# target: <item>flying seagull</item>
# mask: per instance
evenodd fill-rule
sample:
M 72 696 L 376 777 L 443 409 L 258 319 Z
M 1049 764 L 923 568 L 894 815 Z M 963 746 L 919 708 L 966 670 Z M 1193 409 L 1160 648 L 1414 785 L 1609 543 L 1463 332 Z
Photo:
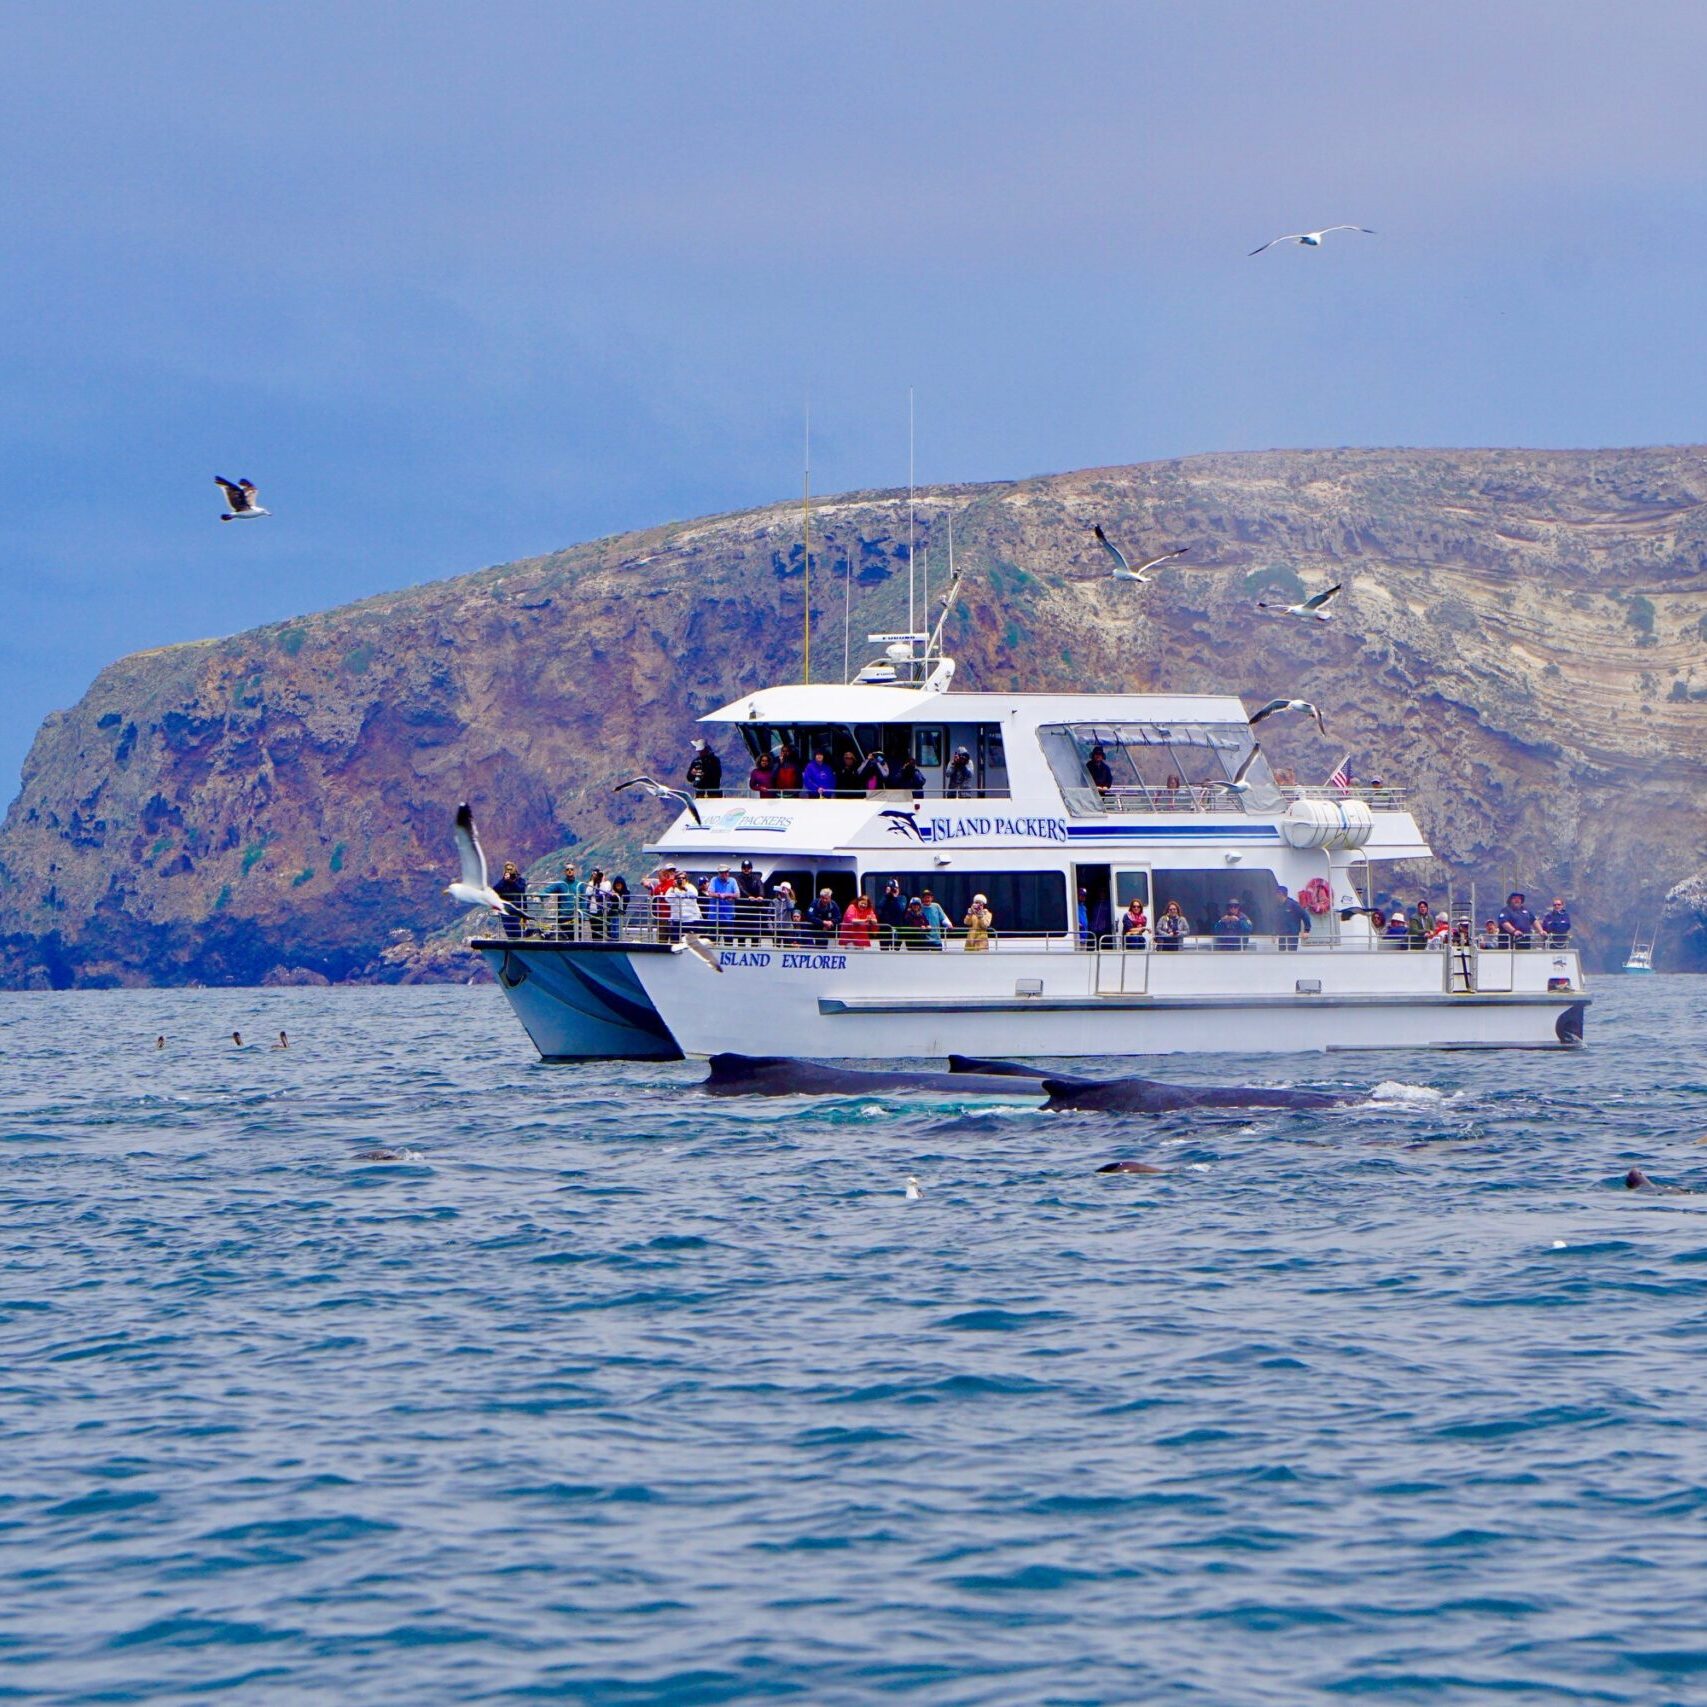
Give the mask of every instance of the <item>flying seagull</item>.
M 1341 230 L 1361 232 L 1367 234 L 1375 234 L 1371 229 L 1352 224 L 1340 224 L 1308 232 L 1282 235 L 1270 240 L 1255 250 L 1249 252 L 1250 256 L 1258 255 L 1277 245 L 1292 242 L 1311 248 L 1320 247 L 1324 236 L 1332 232 Z
M 613 793 L 636 786 L 642 787 L 653 798 L 675 800 L 689 813 L 698 827 L 704 828 L 704 823 L 693 797 L 680 790 L 666 786 L 649 776 L 641 775 L 614 786 Z
M 1321 734 L 1326 737 L 1325 723 L 1319 710 L 1313 703 L 1298 698 L 1288 699 L 1276 698 L 1266 704 L 1251 716 L 1249 721 L 1253 726 L 1269 716 L 1281 712 L 1302 712 L 1313 717 Z
M 455 835 L 460 867 L 459 880 L 448 885 L 445 892 L 466 905 L 486 907 L 497 913 L 513 912 L 514 908 L 495 892 L 489 883 L 487 863 L 476 833 L 470 807 L 464 802 L 458 808 L 455 819 Z
M 1287 605 L 1258 601 L 1258 609 L 1279 611 L 1288 616 L 1312 617 L 1320 621 L 1329 621 L 1332 615 L 1324 608 L 1331 599 L 1342 590 L 1342 584 L 1337 583 L 1321 592 L 1315 594 L 1296 604 Z
M 1235 795 L 1242 795 L 1250 791 L 1253 785 L 1247 780 L 1247 773 L 1261 749 L 1253 744 L 1252 750 L 1241 763 L 1231 781 L 1222 781 L 1212 782 L 1207 785 L 1210 790 L 1226 792 Z
M 270 511 L 256 503 L 257 489 L 252 480 L 247 479 L 234 483 L 224 478 L 215 476 L 216 484 L 222 488 L 230 509 L 218 518 L 224 522 L 270 515 Z
M 1146 583 L 1152 578 L 1145 572 L 1184 554 L 1190 549 L 1185 547 L 1166 552 L 1141 565 L 1137 570 L 1132 569 L 1123 553 L 1106 535 L 1100 523 L 1094 525 L 1094 534 L 1099 544 L 1112 560 L 1114 565 L 1110 576 L 1116 580 Z
M 715 950 L 700 936 L 690 931 L 684 931 L 682 938 L 682 946 L 701 960 L 715 972 L 721 974 L 724 969 Z

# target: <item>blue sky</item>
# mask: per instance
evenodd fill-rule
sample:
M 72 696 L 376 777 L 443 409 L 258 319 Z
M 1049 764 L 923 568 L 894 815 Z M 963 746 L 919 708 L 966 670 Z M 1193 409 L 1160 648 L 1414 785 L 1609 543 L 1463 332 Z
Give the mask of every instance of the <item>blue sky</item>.
M 986 4 L 184 5 L 0 8 L 0 164 L 6 237 L 0 296 L 0 567 L 9 619 L 0 630 L 0 795 L 9 797 L 34 727 L 120 652 L 234 629 L 648 523 L 787 497 L 799 489 L 801 397 L 812 392 L 817 489 L 905 483 L 907 387 L 916 388 L 920 481 L 993 479 L 1211 450 L 1342 444 L 1595 445 L 1700 441 L 1707 268 L 1707 8 L 1686 5 Z M 1378 230 L 1317 252 L 1245 253 L 1273 233 L 1347 219 Z M 213 473 L 257 479 L 274 520 L 222 528 Z

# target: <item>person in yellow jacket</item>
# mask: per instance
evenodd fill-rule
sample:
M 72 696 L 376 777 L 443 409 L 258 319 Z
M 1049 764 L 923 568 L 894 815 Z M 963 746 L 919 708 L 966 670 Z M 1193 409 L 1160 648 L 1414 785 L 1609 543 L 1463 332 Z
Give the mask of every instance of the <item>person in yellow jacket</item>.
M 979 952 L 988 950 L 993 933 L 993 917 L 984 894 L 975 894 L 969 910 L 964 919 L 965 935 L 965 952 Z

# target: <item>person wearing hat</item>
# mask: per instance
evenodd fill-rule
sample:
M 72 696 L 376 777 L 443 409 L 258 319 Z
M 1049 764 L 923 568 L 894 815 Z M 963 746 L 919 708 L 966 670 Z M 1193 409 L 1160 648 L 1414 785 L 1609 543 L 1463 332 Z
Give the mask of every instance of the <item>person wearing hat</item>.
M 1225 913 L 1215 922 L 1215 947 L 1219 950 L 1243 950 L 1253 931 L 1253 923 L 1245 913 L 1240 900 L 1236 897 L 1227 901 Z
M 975 794 L 971 757 L 968 749 L 964 745 L 955 749 L 945 775 L 944 798 L 969 798 Z
M 964 918 L 965 936 L 964 952 L 986 952 L 989 948 L 994 920 L 986 898 L 983 894 L 975 894 L 968 912 Z
M 736 904 L 736 926 L 737 940 L 756 942 L 760 921 L 764 912 L 763 882 L 755 870 L 751 859 L 744 859 L 735 877 L 739 892 Z
M 736 903 L 741 894 L 740 885 L 732 875 L 729 863 L 725 861 L 719 864 L 716 873 L 706 885 L 707 919 L 716 940 L 721 941 L 730 933 L 735 922 Z
M 1387 917 L 1383 929 L 1383 941 L 1390 947 L 1401 949 L 1408 949 L 1410 944 L 1408 919 L 1401 906 L 1396 906 Z
M 773 888 L 770 904 L 770 927 L 773 938 L 778 944 L 794 944 L 802 939 L 797 925 L 798 903 L 790 883 L 781 879 Z
M 921 891 L 920 899 L 926 934 L 925 939 L 920 946 L 928 950 L 943 951 L 945 937 L 951 932 L 951 922 L 949 916 L 928 887 Z
M 1536 926 L 1535 914 L 1527 908 L 1524 892 L 1512 892 L 1508 897 L 1507 904 L 1500 912 L 1497 920 L 1505 946 L 1529 950 L 1533 945 L 1533 936 Z
M 720 759 L 703 738 L 694 738 L 692 744 L 695 754 L 687 769 L 686 780 L 700 798 L 721 798 L 722 767 Z
M 1098 745 L 1093 746 L 1085 767 L 1091 782 L 1099 794 L 1107 794 L 1113 787 L 1112 771 L 1107 761 L 1104 748 Z
M 1570 915 L 1563 898 L 1555 898 L 1548 913 L 1541 918 L 1540 927 L 1547 937 L 1546 947 L 1558 949 L 1565 947 L 1572 927 Z
M 900 929 L 906 921 L 906 899 L 902 896 L 899 880 L 890 877 L 876 908 L 876 915 L 880 926 L 879 943 L 883 949 L 894 950 L 900 947 Z

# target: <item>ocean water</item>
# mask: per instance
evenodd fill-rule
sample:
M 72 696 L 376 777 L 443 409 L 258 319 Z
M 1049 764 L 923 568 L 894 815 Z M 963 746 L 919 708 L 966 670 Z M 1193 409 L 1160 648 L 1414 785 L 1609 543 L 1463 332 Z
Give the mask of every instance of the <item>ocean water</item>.
M 542 1067 L 494 989 L 99 993 L 1 996 L 0 1700 L 681 1703 L 798 1701 L 1291 1703 L 1311 1699 L 1663 1702 L 1707 1699 L 1707 1197 L 1626 1192 L 1626 1168 L 1707 1191 L 1707 979 L 1600 979 L 1583 1052 L 1164 1061 L 1159 1077 L 1387 1086 L 1380 1104 L 1346 1110 L 1123 1119 L 887 1098 L 739 1103 L 702 1096 L 693 1064 Z M 1158 1177 L 1095 1175 L 1121 1156 L 1163 1165 Z

